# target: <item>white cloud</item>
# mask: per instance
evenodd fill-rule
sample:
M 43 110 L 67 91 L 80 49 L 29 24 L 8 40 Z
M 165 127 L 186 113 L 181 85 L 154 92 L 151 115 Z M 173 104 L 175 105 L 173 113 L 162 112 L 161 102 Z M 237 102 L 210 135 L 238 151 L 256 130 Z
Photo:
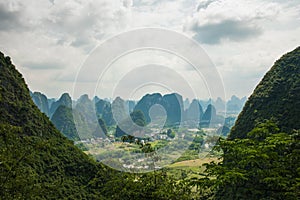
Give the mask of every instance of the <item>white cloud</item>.
M 300 25 L 300 6 L 297 0 L 286 1 L 282 0 L 240 0 L 156 0 L 152 1 L 144 0 L 69 0 L 63 1 L 53 0 L 45 1 L 23 0 L 0 0 L 0 47 L 3 52 L 12 57 L 14 62 L 24 75 L 31 89 L 41 91 L 51 96 L 58 96 L 65 91 L 72 92 L 72 82 L 79 67 L 92 49 L 100 42 L 109 37 L 132 28 L 147 27 L 161 27 L 183 32 L 199 41 L 212 59 L 223 77 L 228 96 L 234 94 L 241 96 L 249 95 L 264 73 L 272 66 L 273 62 L 283 54 L 299 45 Z
M 265 73 L 273 65 L 274 61 L 278 59 L 287 52 L 299 46 L 300 40 L 297 35 L 300 35 L 300 19 L 299 4 L 294 3 L 297 1 L 258 1 L 254 0 L 250 1 L 246 0 L 239 1 L 225 0 L 217 1 L 205 1 L 202 5 L 194 15 L 188 19 L 183 29 L 196 39 L 202 44 L 222 75 L 224 81 L 227 97 L 233 94 L 240 96 L 250 95 L 253 90 Z M 205 2 L 209 2 L 206 6 Z
M 162 27 L 169 28 L 175 30 L 181 30 L 184 22 L 187 16 L 191 15 L 196 8 L 197 4 L 197 0 L 179 0 L 175 1 L 171 0 L 167 0 L 143 1 L 137 0 L 133 1 L 132 14 L 132 18 L 135 20 L 131 23 L 133 27 L 143 27 L 147 26 L 154 27 L 152 26 L 158 27 Z
M 189 18 L 184 26 L 185 31 L 191 31 L 195 39 L 202 43 L 212 44 L 216 44 L 220 43 L 224 40 L 229 40 L 240 41 L 256 37 L 262 34 L 263 30 L 263 25 L 266 21 L 271 20 L 279 13 L 279 6 L 274 3 L 266 3 L 262 2 L 245 0 L 241 1 L 225 0 L 218 1 L 206 1 L 201 3 L 193 17 Z
M 129 8 L 133 6 L 133 1 L 131 0 L 123 0 L 123 6 L 127 8 Z
M 31 88 L 35 90 L 40 90 L 50 95 L 54 95 L 58 96 L 61 91 L 60 87 L 65 90 L 70 91 L 72 87 L 66 86 L 66 83 L 62 84 L 58 78 L 71 74 L 75 75 L 77 69 L 91 50 L 102 40 L 121 30 L 127 26 L 127 10 L 119 0 L 106 0 L 88 1 L 82 0 L 74 1 L 70 0 L 66 1 L 48 1 L 18 0 L 8 1 L 0 0 L 0 20 L 1 24 L 0 33 L 0 45 L 1 51 L 12 57 L 15 63 L 24 75 Z M 49 89 L 49 83 L 56 86 Z M 42 77 L 40 70 L 44 71 Z

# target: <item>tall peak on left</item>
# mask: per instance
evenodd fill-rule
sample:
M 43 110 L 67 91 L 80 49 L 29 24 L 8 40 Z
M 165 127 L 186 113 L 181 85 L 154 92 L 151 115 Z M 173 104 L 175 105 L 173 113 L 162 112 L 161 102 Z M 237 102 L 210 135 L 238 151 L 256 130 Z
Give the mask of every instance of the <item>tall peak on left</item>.
M 0 118 L 0 122 L 22 127 L 32 123 L 33 127 L 39 120 L 44 120 L 45 116 L 40 112 L 31 99 L 29 90 L 21 74 L 17 71 L 15 67 L 12 63 L 9 57 L 5 57 L 3 53 L 0 52 L 0 110 L 1 114 Z M 50 122 L 46 125 L 51 126 Z M 34 129 L 32 132 L 36 132 Z
M 71 199 L 92 199 L 88 190 L 87 185 L 97 172 L 98 168 L 94 161 L 76 147 L 56 129 L 45 114 L 41 112 L 31 99 L 29 90 L 22 76 L 11 62 L 9 57 L 5 57 L 3 53 L 0 53 L 0 153 L 0 180 L 1 186 L 0 193 L 1 199 L 63 199 L 67 197 Z

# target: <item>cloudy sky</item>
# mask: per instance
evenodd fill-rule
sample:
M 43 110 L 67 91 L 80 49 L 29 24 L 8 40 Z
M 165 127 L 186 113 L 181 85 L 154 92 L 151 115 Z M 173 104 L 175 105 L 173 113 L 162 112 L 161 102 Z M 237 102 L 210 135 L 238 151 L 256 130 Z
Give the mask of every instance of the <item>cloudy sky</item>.
M 223 81 L 225 92 L 227 98 L 234 94 L 238 96 L 249 96 L 264 74 L 281 55 L 292 50 L 300 45 L 300 0 L 294 0 L 195 0 L 44 0 L 0 0 L 0 50 L 11 57 L 14 63 L 24 76 L 27 83 L 32 91 L 40 91 L 51 97 L 57 97 L 64 92 L 72 93 L 74 86 L 74 81 L 79 70 L 96 47 L 108 39 L 117 34 L 139 28 L 150 27 L 169 29 L 183 34 L 197 41 L 213 62 Z M 98 91 L 99 97 L 110 97 L 109 91 Z M 131 55 L 127 58 L 136 59 L 146 58 L 148 56 Z M 107 84 L 116 84 L 114 79 L 107 78 Z M 144 60 L 141 65 L 153 64 Z M 149 92 L 156 91 L 152 87 Z M 178 67 L 181 61 L 177 61 Z M 180 80 L 177 87 L 180 88 Z M 141 91 L 147 91 L 144 87 Z M 84 88 L 80 92 L 84 93 Z

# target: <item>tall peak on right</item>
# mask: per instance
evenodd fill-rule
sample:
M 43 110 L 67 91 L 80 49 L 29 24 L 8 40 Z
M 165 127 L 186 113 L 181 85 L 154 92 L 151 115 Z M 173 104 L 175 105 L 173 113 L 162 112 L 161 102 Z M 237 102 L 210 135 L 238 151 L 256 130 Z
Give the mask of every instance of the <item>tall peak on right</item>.
M 240 138 L 246 138 L 248 133 L 254 128 L 256 124 L 265 120 L 275 120 L 282 131 L 289 132 L 295 129 L 300 129 L 300 47 L 297 47 L 296 49 L 284 55 L 278 60 L 275 63 L 271 69 L 266 74 L 257 86 L 245 105 L 229 135 L 229 139 Z

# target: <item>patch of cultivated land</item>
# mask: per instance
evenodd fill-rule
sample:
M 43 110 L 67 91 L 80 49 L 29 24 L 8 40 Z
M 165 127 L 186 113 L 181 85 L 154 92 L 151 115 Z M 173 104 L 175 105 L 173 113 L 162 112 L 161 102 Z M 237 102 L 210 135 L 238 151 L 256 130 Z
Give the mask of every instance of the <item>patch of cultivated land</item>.
M 186 178 L 186 176 L 190 178 L 195 177 L 197 177 L 198 178 L 202 176 L 198 173 L 202 173 L 205 169 L 205 166 L 201 166 L 205 163 L 209 163 L 213 161 L 217 162 L 221 162 L 220 161 L 217 157 L 206 157 L 204 158 L 192 160 L 189 160 L 178 162 L 172 164 L 167 167 L 166 168 L 169 174 L 170 174 L 178 178 L 185 176 Z
M 219 161 L 217 157 L 206 157 L 204 158 L 192 160 L 188 160 L 174 163 L 168 166 L 171 168 L 175 168 L 190 167 L 199 167 L 203 165 L 201 164 L 208 163 L 209 163 L 213 161 L 217 162 Z

